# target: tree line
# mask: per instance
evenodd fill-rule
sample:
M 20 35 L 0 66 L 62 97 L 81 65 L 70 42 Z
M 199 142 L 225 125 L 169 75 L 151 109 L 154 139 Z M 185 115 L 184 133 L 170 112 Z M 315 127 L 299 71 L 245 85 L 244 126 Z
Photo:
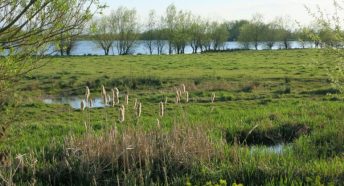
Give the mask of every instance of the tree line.
M 308 26 L 303 26 L 288 17 L 278 17 L 269 22 L 265 22 L 262 15 L 258 14 L 253 15 L 251 20 L 221 21 L 212 21 L 193 14 L 189 11 L 179 10 L 172 4 L 166 8 L 164 15 L 158 16 L 154 10 L 151 10 L 145 23 L 140 23 L 136 9 L 129 9 L 125 7 L 120 7 L 109 14 L 92 20 L 86 31 L 86 38 L 94 42 L 97 46 L 103 50 L 105 55 L 116 52 L 120 55 L 132 54 L 138 41 L 141 41 L 150 54 L 161 54 L 167 50 L 169 54 L 183 54 L 188 45 L 192 48 L 193 53 L 208 51 L 213 51 L 224 50 L 226 41 L 236 41 L 240 43 L 242 49 L 271 49 L 275 47 L 283 49 L 291 49 L 291 41 L 298 41 L 303 48 L 307 47 L 316 47 L 318 48 L 327 46 L 340 47 L 341 43 L 337 41 L 332 29 L 330 29 L 322 24 L 314 23 Z M 61 40 L 58 41 L 56 46 L 59 50 L 61 55 L 70 55 L 71 51 L 75 45 L 76 38 L 66 37 L 68 40 L 61 35 Z

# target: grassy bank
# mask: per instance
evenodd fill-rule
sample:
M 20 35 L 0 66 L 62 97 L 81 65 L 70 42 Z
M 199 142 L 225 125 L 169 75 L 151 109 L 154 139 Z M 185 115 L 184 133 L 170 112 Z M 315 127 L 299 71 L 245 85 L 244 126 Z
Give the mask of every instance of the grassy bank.
M 331 184 L 340 185 L 344 180 L 344 112 L 343 97 L 330 83 L 326 64 L 317 62 L 330 61 L 332 57 L 324 58 L 315 50 L 245 51 L 216 54 L 157 56 L 114 56 L 47 58 L 42 61 L 47 63 L 44 67 L 32 72 L 20 81 L 20 91 L 15 102 L 19 105 L 15 111 L 15 119 L 6 132 L 6 136 L 1 139 L 1 174 L 3 180 L 20 184 L 36 183 L 43 185 L 51 184 L 82 185 L 103 185 L 170 184 L 174 185 L 189 184 L 202 185 L 242 183 L 246 185 L 298 185 Z M 103 84 L 109 93 L 111 88 L 118 87 L 120 91 L 120 104 L 113 107 L 88 109 L 83 112 L 68 105 L 44 104 L 41 99 L 47 98 L 75 96 L 84 98 L 85 86 L 90 87 L 92 98 L 99 97 Z M 185 93 L 181 98 L 181 103 L 175 104 L 176 89 L 180 88 L 183 83 L 190 96 L 187 103 Z M 134 107 L 135 98 L 142 102 L 142 112 L 139 118 Z M 121 104 L 125 105 L 125 122 L 119 122 L 119 109 Z M 159 103 L 165 101 L 164 116 L 159 116 Z M 124 95 L 129 93 L 129 105 L 124 104 Z M 272 150 L 276 146 L 281 146 L 281 150 Z M 210 100 L 215 93 L 215 102 Z

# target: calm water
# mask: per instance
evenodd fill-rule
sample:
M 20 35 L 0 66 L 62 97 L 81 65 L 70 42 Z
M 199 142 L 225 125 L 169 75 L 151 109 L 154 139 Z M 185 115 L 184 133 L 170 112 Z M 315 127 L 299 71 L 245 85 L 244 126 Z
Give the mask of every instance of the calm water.
M 83 99 L 85 98 L 73 97 L 61 97 L 59 98 L 49 98 L 43 99 L 43 102 L 47 104 L 66 104 L 70 105 L 73 109 L 80 109 L 81 107 L 81 101 L 85 100 Z M 106 106 L 101 98 L 94 98 L 96 99 L 92 99 L 92 108 L 101 108 L 106 107 Z M 89 106 L 90 105 L 86 106 L 89 107 Z
M 102 49 L 97 46 L 95 42 L 89 41 L 77 41 L 75 46 L 71 53 L 73 55 L 104 55 L 104 53 Z M 143 41 L 138 41 L 132 51 L 132 54 L 149 54 L 149 50 L 146 48 Z M 227 49 L 235 49 L 242 48 L 240 43 L 236 42 L 226 42 L 224 48 Z M 291 48 L 302 48 L 301 44 L 297 41 L 293 41 L 292 43 L 291 41 Z M 188 54 L 192 53 L 192 49 L 191 46 L 187 46 L 184 53 Z M 118 55 L 118 53 L 115 47 L 111 50 L 110 55 Z M 282 48 L 280 43 L 276 43 L 273 49 L 278 49 Z M 265 49 L 265 45 L 262 44 L 258 46 L 259 51 L 260 50 Z M 163 53 L 167 54 L 168 53 L 168 49 L 167 44 L 164 48 Z M 58 53 L 52 53 L 52 52 L 53 48 L 52 46 L 48 53 L 51 53 L 54 55 L 58 55 Z M 305 46 L 308 48 L 312 47 L 312 45 L 308 44 Z M 156 51 L 154 51 L 154 54 L 156 54 Z
M 268 146 L 251 146 L 250 148 L 250 152 L 253 153 L 257 153 L 259 151 L 263 151 L 267 153 L 282 154 L 288 146 L 287 146 L 284 144 L 276 144 L 278 145 Z

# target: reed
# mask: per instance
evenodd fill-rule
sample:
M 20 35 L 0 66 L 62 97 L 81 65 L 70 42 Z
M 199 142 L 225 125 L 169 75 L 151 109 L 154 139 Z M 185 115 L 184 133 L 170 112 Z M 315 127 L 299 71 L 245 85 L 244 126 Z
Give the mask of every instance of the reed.
M 85 101 L 83 99 L 80 103 L 80 107 L 81 111 L 84 111 L 86 107 Z
M 86 86 L 85 96 L 86 102 L 87 104 L 89 102 L 90 94 L 90 90 L 88 86 Z
M 134 101 L 134 105 L 133 109 L 136 110 L 138 106 L 138 101 L 136 97 Z
M 162 117 L 164 116 L 164 104 L 165 103 L 161 102 L 159 104 L 159 116 Z
M 125 109 L 124 105 L 120 105 L 122 106 L 119 108 L 119 113 L 120 117 L 119 118 L 119 122 L 121 122 L 121 123 L 125 121 Z
M 176 99 L 175 97 L 176 101 L 175 99 L 176 104 L 180 103 L 180 92 L 178 89 L 176 92 Z
M 91 98 L 88 103 L 89 104 L 89 108 L 92 108 L 93 106 L 93 100 Z
M 161 128 L 160 121 L 157 117 L 156 121 L 157 119 L 157 128 Z
M 102 84 L 101 96 L 104 104 L 107 105 L 108 105 L 108 98 L 106 90 L 104 86 Z
M 184 94 L 186 91 L 186 89 L 185 84 L 182 84 L 181 87 L 183 89 L 181 89 Z
M 138 104 L 136 115 L 137 113 L 137 117 L 141 117 L 142 109 L 142 105 L 140 101 Z
M 189 92 L 187 91 L 185 91 L 185 100 L 187 104 L 189 101 Z
M 129 103 L 129 94 L 126 94 L 125 97 L 125 104 L 128 105 Z
M 211 103 L 214 103 L 215 101 L 216 96 L 215 93 L 212 93 L 211 99 Z
M 113 89 L 111 89 L 112 97 L 112 107 L 116 106 L 115 105 L 115 98 L 116 100 L 115 90 Z
M 119 104 L 119 89 L 115 87 L 114 89 L 115 91 L 115 101 L 114 99 L 115 103 L 115 104 Z

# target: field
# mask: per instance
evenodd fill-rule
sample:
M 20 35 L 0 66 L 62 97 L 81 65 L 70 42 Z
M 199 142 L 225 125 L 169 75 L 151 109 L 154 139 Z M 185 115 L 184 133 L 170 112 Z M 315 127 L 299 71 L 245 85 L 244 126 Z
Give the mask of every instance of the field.
M 280 50 L 278 51 L 245 51 L 226 53 L 214 53 L 187 55 L 135 56 L 105 56 L 57 57 L 46 58 L 41 62 L 47 65 L 32 72 L 19 81 L 20 91 L 13 101 L 17 106 L 14 115 L 15 119 L 8 129 L 0 145 L 0 160 L 4 166 L 0 166 L 0 173 L 3 183 L 50 185 L 147 185 L 153 184 L 190 185 L 230 185 L 234 184 L 253 185 L 341 185 L 344 181 L 344 110 L 343 97 L 336 88 L 331 87 L 327 68 L 332 68 L 325 62 L 333 60 L 330 55 L 325 57 L 317 50 Z M 42 100 L 48 98 L 75 97 L 84 98 L 86 86 L 90 87 L 92 98 L 99 98 L 103 84 L 108 92 L 116 86 L 120 92 L 120 103 L 112 107 L 87 109 L 83 111 L 71 108 L 69 104 L 45 104 Z M 181 103 L 175 104 L 176 90 L 181 88 L 183 83 L 190 97 L 187 103 L 185 93 L 181 94 Z M 142 103 L 142 112 L 139 118 L 134 107 L 135 98 Z M 125 122 L 119 122 L 119 109 L 121 104 L 125 105 Z M 163 116 L 159 116 L 159 102 L 166 102 Z M 129 105 L 124 104 L 124 94 L 129 94 Z M 212 103 L 212 95 L 216 97 Z

